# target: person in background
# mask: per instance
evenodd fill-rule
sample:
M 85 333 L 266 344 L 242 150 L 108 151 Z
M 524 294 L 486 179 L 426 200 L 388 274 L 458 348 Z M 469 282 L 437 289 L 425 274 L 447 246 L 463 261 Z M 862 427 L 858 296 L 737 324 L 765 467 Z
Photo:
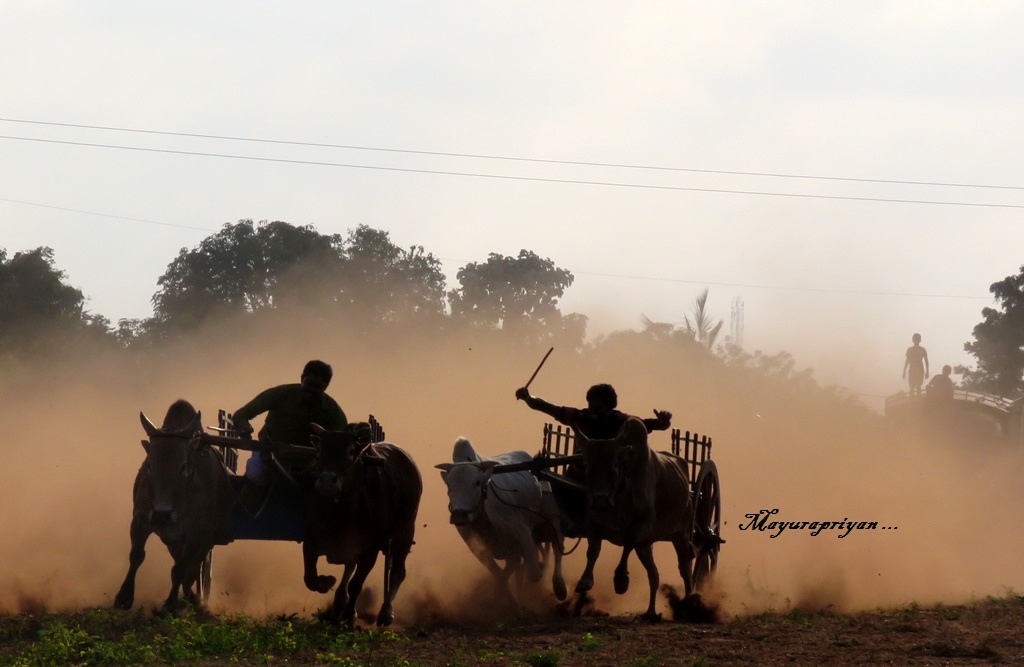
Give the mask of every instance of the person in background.
M 929 375 L 929 363 L 926 349 L 920 345 L 922 336 L 916 332 L 912 337 L 913 345 L 907 349 L 905 363 L 903 369 L 903 378 L 908 379 L 910 397 L 920 397 L 923 382 Z
M 943 365 L 942 374 L 933 377 L 926 387 L 926 395 L 928 400 L 936 405 L 947 405 L 954 400 L 954 384 L 950 376 L 952 369 L 950 365 Z

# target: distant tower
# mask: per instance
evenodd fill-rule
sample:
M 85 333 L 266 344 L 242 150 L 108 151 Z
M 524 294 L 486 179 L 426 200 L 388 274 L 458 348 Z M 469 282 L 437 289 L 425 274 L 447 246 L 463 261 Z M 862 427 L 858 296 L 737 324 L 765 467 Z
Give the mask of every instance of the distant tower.
M 744 313 L 743 308 L 744 306 L 742 297 L 738 296 L 733 298 L 731 308 L 730 331 L 733 344 L 738 348 L 742 349 L 743 345 Z

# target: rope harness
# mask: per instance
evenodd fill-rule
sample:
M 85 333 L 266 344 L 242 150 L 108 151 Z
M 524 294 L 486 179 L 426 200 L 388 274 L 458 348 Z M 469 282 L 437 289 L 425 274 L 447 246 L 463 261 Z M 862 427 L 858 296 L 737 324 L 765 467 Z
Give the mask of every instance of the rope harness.
M 531 507 L 519 505 L 505 500 L 497 493 L 494 493 L 494 497 L 500 502 L 505 505 L 516 509 L 525 510 L 539 516 L 551 530 L 553 535 L 560 535 L 561 531 L 558 527 L 554 526 L 550 519 L 542 512 Z M 486 500 L 488 487 L 493 486 L 496 491 L 501 491 L 508 494 L 518 493 L 518 489 L 510 489 L 504 488 L 496 484 L 492 476 L 483 488 L 481 496 L 482 502 Z M 556 545 L 559 551 L 562 556 L 568 555 L 574 552 L 578 546 L 581 538 L 577 538 L 577 542 L 570 551 L 565 551 L 561 544 Z

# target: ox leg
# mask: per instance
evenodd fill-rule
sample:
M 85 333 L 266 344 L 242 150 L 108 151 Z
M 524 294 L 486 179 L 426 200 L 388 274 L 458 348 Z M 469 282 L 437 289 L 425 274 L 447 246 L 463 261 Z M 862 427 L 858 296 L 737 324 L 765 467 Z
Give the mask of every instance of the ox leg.
M 201 567 L 204 557 L 197 557 L 196 551 L 190 548 L 187 560 L 183 559 L 181 582 L 181 593 L 182 597 L 187 604 L 193 607 L 197 608 L 201 606 L 201 602 L 197 593 Z
M 383 627 L 391 625 L 395 619 L 394 602 L 400 587 L 406 577 L 406 560 L 412 545 L 411 540 L 404 540 L 397 544 L 393 541 L 386 559 L 386 572 L 384 601 L 378 615 L 377 625 Z
M 179 594 L 186 604 L 197 608 L 202 605 L 196 592 L 202 565 L 212 546 L 212 536 L 199 531 L 172 553 L 176 565 L 172 569 L 172 587 L 176 579 Z M 165 604 L 165 609 L 170 612 L 175 612 L 178 605 L 178 596 L 176 588 L 172 588 L 172 595 Z
M 474 556 L 491 574 L 494 579 L 495 587 L 495 596 L 511 599 L 512 595 L 509 589 L 508 582 L 515 569 L 510 561 L 506 561 L 505 568 L 499 567 L 491 553 L 484 545 L 481 539 L 471 533 L 460 530 L 460 534 Z
M 672 537 L 672 541 L 677 557 L 679 571 L 684 583 L 684 597 L 688 597 L 692 593 L 694 588 L 693 579 L 693 561 L 695 557 L 693 546 L 689 539 L 685 535 Z
M 336 582 L 336 578 L 332 576 L 322 575 L 318 575 L 317 564 L 319 557 L 319 549 L 314 540 L 307 538 L 303 543 L 304 583 L 309 590 L 323 594 L 329 592 Z
M 589 592 L 593 587 L 594 583 L 594 568 L 601 550 L 601 539 L 596 537 L 588 537 L 588 545 L 586 555 L 586 565 L 584 571 L 577 584 L 575 590 L 577 594 Z
M 639 560 L 646 570 L 648 575 L 648 580 L 650 588 L 648 609 L 642 617 L 644 620 L 655 621 L 660 620 L 661 616 L 655 612 L 656 595 L 659 587 L 660 582 L 659 573 L 653 555 L 653 546 L 649 543 L 636 546 L 636 552 Z
M 554 564 L 552 578 L 553 593 L 560 602 L 567 598 L 567 590 L 562 571 L 562 559 L 564 552 L 564 544 L 560 532 L 553 527 L 559 518 L 555 517 L 550 519 L 546 518 L 544 524 L 535 530 L 534 534 L 542 570 L 546 569 L 549 559 L 553 553 Z
M 566 600 L 567 595 L 567 589 L 562 570 L 563 545 L 560 539 L 551 545 L 553 553 L 554 563 L 552 581 L 553 591 L 556 597 L 560 601 Z
M 620 560 L 614 572 L 613 579 L 614 589 L 617 594 L 622 595 L 628 591 L 629 585 L 628 559 L 633 549 L 633 545 L 624 545 Z
M 372 551 L 361 558 L 356 565 L 354 573 L 348 585 L 347 590 L 348 599 L 341 616 L 348 629 L 352 630 L 355 626 L 356 604 L 366 579 L 376 563 L 378 556 L 378 551 Z M 333 611 L 338 612 L 337 607 Z
M 349 599 L 348 588 L 349 582 L 355 570 L 355 565 L 351 563 L 347 563 L 344 565 L 342 577 L 338 585 L 331 605 L 325 614 L 325 618 L 333 622 L 339 622 L 341 611 L 348 605 Z
M 516 613 L 522 615 L 525 610 L 520 600 L 530 599 L 534 595 L 538 583 L 543 579 L 545 563 L 541 557 L 541 551 L 544 545 L 538 542 L 531 528 L 525 524 L 516 528 L 515 533 L 511 536 L 514 540 L 515 548 L 506 554 L 507 571 L 516 573 L 516 580 L 515 595 L 511 597 L 512 606 Z
M 543 578 L 543 566 L 540 557 L 539 546 L 533 537 L 532 531 L 524 525 L 518 532 L 516 539 L 519 546 L 519 550 L 525 569 L 525 573 L 530 582 L 537 583 Z
M 179 601 L 179 589 L 182 588 L 182 581 L 184 580 L 183 569 L 180 559 L 175 559 L 175 562 L 171 569 L 171 587 L 170 592 L 162 607 L 164 613 L 174 614 L 178 611 Z
M 131 544 L 129 558 L 129 568 L 125 578 L 114 600 L 114 608 L 128 610 L 133 606 L 134 600 L 136 573 L 145 559 L 145 545 L 151 533 L 148 527 L 144 526 L 141 519 L 133 519 L 130 528 L 130 538 Z

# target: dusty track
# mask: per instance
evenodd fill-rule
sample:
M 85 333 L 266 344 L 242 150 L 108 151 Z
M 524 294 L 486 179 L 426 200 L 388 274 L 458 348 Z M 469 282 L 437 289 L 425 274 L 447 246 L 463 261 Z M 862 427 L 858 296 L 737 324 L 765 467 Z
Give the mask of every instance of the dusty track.
M 917 665 L 1024 664 L 1024 598 L 1012 595 L 961 606 L 916 607 L 844 615 L 821 612 L 766 613 L 705 624 L 665 621 L 658 623 L 639 622 L 628 616 L 548 617 L 506 623 L 474 625 L 443 623 L 397 628 L 397 637 L 375 641 L 371 632 L 359 631 L 347 641 L 326 640 L 287 651 L 253 645 L 231 655 L 210 654 L 187 662 L 202 665 L 252 665 L 286 661 L 291 664 L 515 666 L 530 665 L 654 666 L 659 665 L 770 665 L 881 664 Z M 94 614 L 87 611 L 57 615 L 29 614 L 0 618 L 0 664 L 9 664 L 30 650 L 39 630 L 57 623 L 114 643 L 130 631 L 141 640 L 160 644 L 150 636 L 167 632 L 165 621 L 140 613 Z M 279 628 L 286 621 L 270 619 Z M 208 618 L 204 623 L 215 624 L 221 621 Z M 338 636 L 330 629 L 324 636 Z

